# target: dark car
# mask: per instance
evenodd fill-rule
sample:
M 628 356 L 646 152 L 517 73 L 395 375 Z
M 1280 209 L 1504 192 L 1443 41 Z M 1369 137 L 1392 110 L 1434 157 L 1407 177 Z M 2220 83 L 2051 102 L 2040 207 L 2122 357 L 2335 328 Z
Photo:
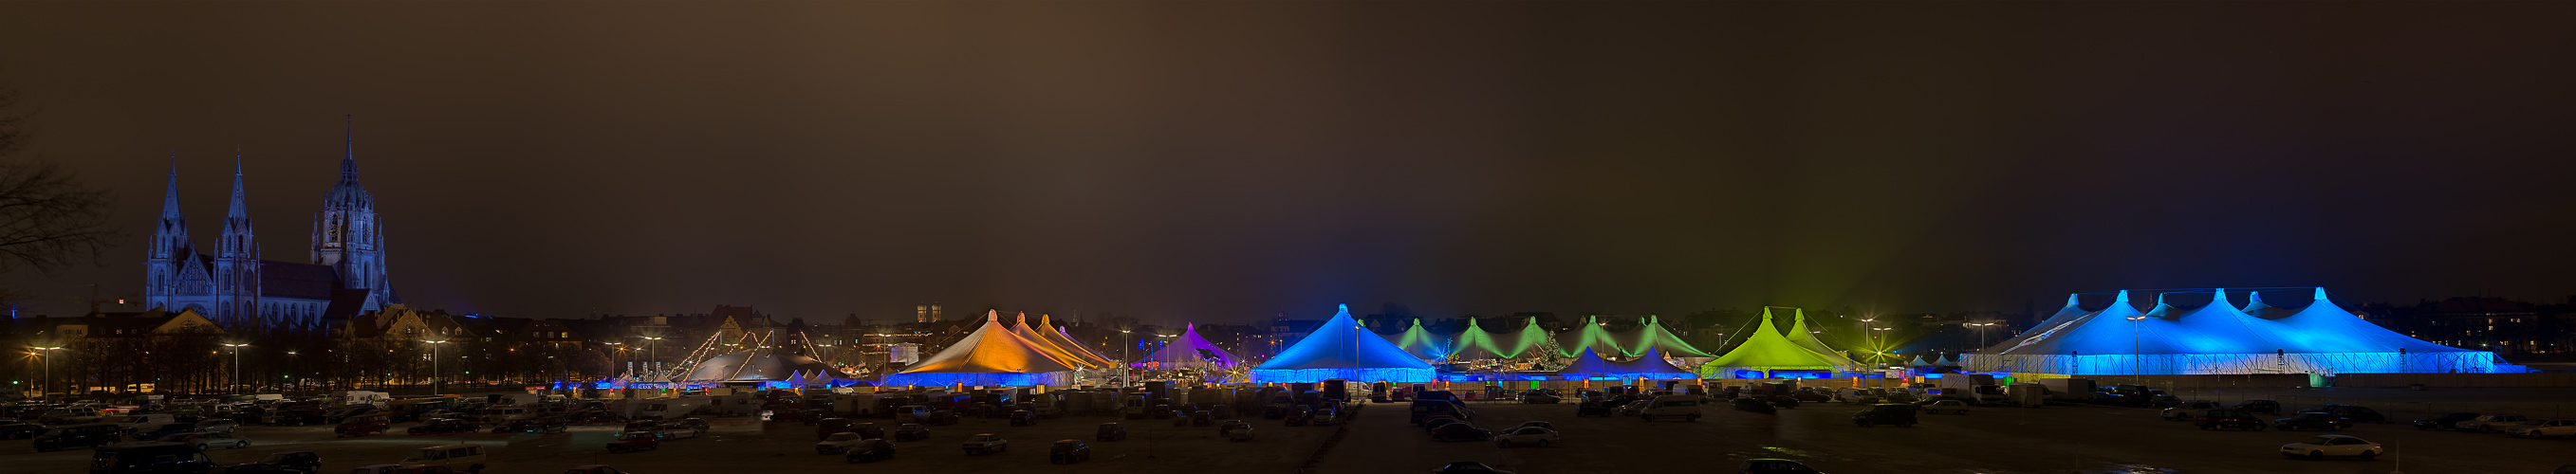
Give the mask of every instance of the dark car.
M 1576 416 L 1580 417 L 1587 416 L 1593 416 L 1610 417 L 1614 415 L 1613 409 L 1597 401 L 1586 401 L 1578 404 L 1577 412 Z
M 1008 421 L 1010 426 L 1033 426 L 1037 419 L 1035 413 L 1029 410 L 1014 410 L 1008 414 Z
M 1738 473 L 1743 474 L 1819 474 L 1821 472 L 1796 461 L 1784 459 L 1748 459 L 1739 464 Z
M 1531 390 L 1521 393 L 1521 402 L 1528 404 L 1553 404 L 1562 402 L 1561 397 L 1541 390 Z
M 2241 410 L 2229 409 L 2206 409 L 2191 418 L 2193 424 L 2203 430 L 2216 430 L 2221 429 L 2259 431 L 2264 429 L 2266 425 L 2263 420 Z
M 1798 408 L 1801 403 L 1797 398 L 1786 396 L 1773 396 L 1768 400 L 1771 405 L 1777 408 Z
M 479 425 L 466 420 L 449 418 L 430 420 L 407 429 L 405 433 L 414 434 L 438 434 L 471 433 L 479 431 Z
M 1119 441 L 1127 439 L 1129 435 L 1128 429 L 1119 423 L 1103 423 L 1099 425 L 1096 431 L 1096 441 Z
M 960 417 L 952 410 L 935 410 L 922 422 L 927 425 L 951 425 L 959 423 Z
M 1070 464 L 1088 460 L 1091 455 L 1091 449 L 1088 445 L 1077 440 L 1065 439 L 1054 442 L 1049 453 L 1049 463 L 1057 463 Z
M 1777 410 L 1773 405 L 1757 398 L 1739 398 L 1731 400 L 1731 405 L 1735 410 L 1767 414 L 1776 414 Z
M 103 423 L 74 425 L 55 428 L 34 438 L 33 447 L 39 451 L 51 451 L 111 445 L 120 439 L 116 425 Z
M 1423 428 L 1426 433 L 1432 433 L 1440 427 L 1451 424 L 1459 424 L 1465 422 L 1454 418 L 1434 418 L 1423 422 Z
M 1431 430 L 1431 438 L 1435 441 L 1491 441 L 1494 435 L 1488 430 L 1482 429 L 1463 422 L 1445 424 Z
M 863 440 L 856 445 L 846 449 L 844 453 L 844 461 L 853 463 L 878 461 L 890 459 L 894 456 L 896 448 L 893 444 L 883 439 L 870 438 Z
M 1909 404 L 1900 404 L 1887 403 L 1874 405 L 1866 409 L 1855 413 L 1852 417 L 1853 422 L 1860 427 L 1870 427 L 1876 425 L 1894 425 L 1900 427 L 1910 427 L 1917 423 L 1916 415 L 1917 407 Z
M 139 428 L 131 434 L 134 439 L 141 440 L 159 439 L 174 434 L 186 433 L 198 431 L 197 426 L 192 423 L 169 423 L 145 428 Z
M 859 423 L 850 426 L 845 431 L 858 433 L 862 439 L 878 439 L 885 438 L 887 434 L 885 430 L 874 423 Z
M 504 423 L 497 426 L 491 431 L 494 433 L 535 433 L 539 434 L 567 432 L 568 426 L 560 421 L 550 420 L 523 420 Z
M 2413 421 L 2413 425 L 2420 430 L 2455 430 L 2457 423 L 2477 418 L 2482 415 L 2480 413 L 2466 412 L 2453 412 L 2434 417 L 2420 418 Z
M 1510 471 L 1496 469 L 1478 462 L 1464 461 L 1454 462 L 1431 470 L 1431 474 L 1515 474 Z
M 2257 414 L 2278 415 L 2282 407 L 2280 403 L 2274 400 L 2266 399 L 2248 399 L 2232 405 L 2232 408 L 2251 414 Z
M 2351 422 L 2360 423 L 2387 423 L 2386 417 L 2372 409 L 2365 407 L 2349 405 L 2329 404 L 2310 409 L 2304 412 L 2323 412 L 2346 418 Z
M 2286 431 L 2305 429 L 2334 430 L 2348 429 L 2353 423 L 2347 418 L 2324 412 L 2303 412 L 2290 417 L 2273 420 L 2273 428 Z
M 273 452 L 255 464 L 276 466 L 285 471 L 294 472 L 312 473 L 319 472 L 321 465 L 320 456 L 316 453 L 308 451 Z
M 647 431 L 633 431 L 623 433 L 604 447 L 611 453 L 619 453 L 657 449 L 661 439 L 656 433 Z
M 831 434 L 854 431 L 851 427 L 855 424 L 845 418 L 823 418 L 815 422 L 816 429 L 815 433 L 818 440 L 828 438 Z
M 924 425 L 911 423 L 900 424 L 893 434 L 893 439 L 897 441 L 910 441 L 925 440 L 931 435 L 931 430 Z
M 94 451 L 89 472 L 95 474 L 200 474 L 210 471 L 216 466 L 210 458 L 192 445 L 181 443 L 137 443 L 128 445 L 100 447 Z
M 1314 414 L 1313 408 L 1299 407 L 1284 419 L 1285 426 L 1307 426 Z
M 39 424 L 16 421 L 0 421 L 0 440 L 31 438 L 45 432 L 46 428 Z

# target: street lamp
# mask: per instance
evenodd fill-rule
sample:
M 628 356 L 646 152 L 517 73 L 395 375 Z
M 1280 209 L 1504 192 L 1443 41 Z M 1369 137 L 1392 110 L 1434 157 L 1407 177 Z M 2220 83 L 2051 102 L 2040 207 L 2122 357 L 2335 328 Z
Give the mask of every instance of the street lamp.
M 233 373 L 231 382 L 232 390 L 241 390 L 240 375 L 241 368 L 240 359 L 240 351 L 242 347 L 246 347 L 250 345 L 245 343 L 238 344 L 232 343 L 224 343 L 223 346 L 231 348 L 234 356 Z
M 1118 331 L 1122 334 L 1122 358 L 1120 361 L 1121 377 L 1120 381 L 1122 385 L 1132 381 L 1132 374 L 1127 373 L 1129 368 L 1128 364 L 1132 359 L 1132 352 L 1134 344 L 1132 337 L 1132 330 L 1122 329 Z
M 439 365 L 439 347 L 448 342 L 448 340 L 440 339 L 442 340 L 430 340 L 422 341 L 432 345 L 433 355 L 432 359 L 433 363 L 433 371 L 430 382 L 433 396 L 438 395 L 440 391 L 441 385 Z
M 51 374 L 50 368 L 52 358 L 51 351 L 59 350 L 64 347 L 57 346 L 55 347 L 34 347 L 33 349 L 44 351 L 46 381 L 39 386 L 40 395 L 44 395 L 50 393 Z
M 648 351 L 648 364 L 650 364 L 658 362 L 655 349 L 657 345 L 657 341 L 663 339 L 663 337 L 641 337 L 647 341 Z M 659 376 L 658 370 L 654 373 Z
M 2125 317 L 2132 323 L 2133 333 L 2133 350 L 2131 356 L 2133 360 L 2133 377 L 2139 376 L 2143 376 L 2143 359 L 2141 337 L 2139 333 L 2139 322 L 2149 317 L 2144 315 Z

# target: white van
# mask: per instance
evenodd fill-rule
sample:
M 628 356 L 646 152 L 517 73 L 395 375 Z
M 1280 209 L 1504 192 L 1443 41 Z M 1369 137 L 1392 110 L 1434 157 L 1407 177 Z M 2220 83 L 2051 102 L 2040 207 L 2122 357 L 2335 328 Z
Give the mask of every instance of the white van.
M 1641 418 L 1651 422 L 1659 418 L 1679 418 L 1685 421 L 1695 421 L 1702 416 L 1700 406 L 1706 398 L 1693 395 L 1665 395 L 1656 397 L 1640 411 Z

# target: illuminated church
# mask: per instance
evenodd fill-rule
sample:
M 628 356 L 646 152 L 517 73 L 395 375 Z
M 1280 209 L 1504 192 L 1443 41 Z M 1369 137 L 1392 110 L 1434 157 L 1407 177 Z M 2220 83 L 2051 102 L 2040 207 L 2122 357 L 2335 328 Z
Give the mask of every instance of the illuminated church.
M 237 163 L 228 211 L 213 249 L 202 249 L 189 236 L 179 205 L 178 180 L 175 168 L 171 173 L 163 209 L 148 248 L 144 305 L 173 311 L 195 309 L 226 329 L 240 331 L 297 331 L 321 329 L 324 315 L 345 317 L 399 302 L 389 283 L 382 235 L 372 198 L 356 178 L 353 137 L 340 164 L 340 178 L 327 195 L 315 219 L 308 262 L 264 261 L 246 206 L 242 174 Z

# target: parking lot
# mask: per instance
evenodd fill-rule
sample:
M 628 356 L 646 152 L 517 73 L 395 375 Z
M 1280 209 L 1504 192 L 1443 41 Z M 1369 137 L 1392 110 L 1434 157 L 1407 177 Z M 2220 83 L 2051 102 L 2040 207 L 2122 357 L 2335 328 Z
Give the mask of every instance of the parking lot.
M 1404 420 L 1401 404 L 1362 409 L 1353 422 L 1343 427 L 1288 427 L 1278 420 L 1244 417 L 1257 428 L 1255 442 L 1223 442 L 1213 426 L 1173 427 L 1169 420 L 1117 420 L 1104 416 L 1071 416 L 1016 428 L 999 419 L 966 419 L 959 425 L 936 426 L 929 441 L 900 442 L 895 460 L 862 465 L 814 453 L 811 425 L 719 417 L 704 438 L 669 442 L 656 451 L 612 455 L 603 450 L 616 426 L 576 426 L 561 434 L 380 435 L 335 439 L 327 427 L 243 427 L 253 447 L 210 453 L 219 463 L 250 462 L 274 451 L 320 452 L 327 472 L 344 472 L 359 465 L 397 463 L 414 448 L 458 442 L 485 445 L 492 456 L 488 473 L 553 473 L 578 465 L 607 464 L 631 472 L 1109 472 L 1417 472 L 1452 461 L 1475 460 L 1523 473 L 1571 473 L 1647 470 L 1726 471 L 1744 458 L 1795 458 L 1830 473 L 2384 473 L 2400 470 L 2421 473 L 2545 473 L 2562 464 L 2576 464 L 2576 439 L 2516 439 L 2497 434 L 2418 431 L 2402 422 L 2424 415 L 2418 406 L 2438 411 L 2510 410 L 2545 418 L 2576 397 L 2576 389 L 2462 389 L 2425 392 L 2365 389 L 2282 390 L 2242 393 L 2177 393 L 2188 398 L 2274 398 L 2303 407 L 2326 401 L 2375 407 L 2400 423 L 2359 425 L 2341 432 L 2392 446 L 2390 454 L 2373 461 L 2285 459 L 2272 453 L 2275 447 L 2322 432 L 2212 432 L 2158 419 L 2154 409 L 2060 406 L 2032 409 L 1980 407 L 1965 415 L 1925 415 L 1915 428 L 1858 428 L 1848 421 L 1855 406 L 1820 402 L 1766 416 L 1710 406 L 1701 422 L 1647 422 L 1632 418 L 1576 418 L 1572 404 L 1528 405 L 1509 402 L 1474 402 L 1477 425 L 1495 430 L 1531 420 L 1553 421 L 1564 434 L 1558 447 L 1500 449 L 1487 442 L 1434 442 Z M 36 453 L 24 439 L 0 442 L 0 460 L 14 472 L 84 472 L 88 450 Z M 1094 451 L 1092 461 L 1070 466 L 1047 463 L 1048 442 L 1068 438 L 1084 440 Z M 1013 442 L 1008 452 L 970 457 L 958 444 L 974 433 L 999 433 Z M 1132 431 L 1127 442 L 1091 442 L 1097 423 L 1120 421 Z M 1329 436 L 1338 430 L 1344 436 L 1315 458 Z

